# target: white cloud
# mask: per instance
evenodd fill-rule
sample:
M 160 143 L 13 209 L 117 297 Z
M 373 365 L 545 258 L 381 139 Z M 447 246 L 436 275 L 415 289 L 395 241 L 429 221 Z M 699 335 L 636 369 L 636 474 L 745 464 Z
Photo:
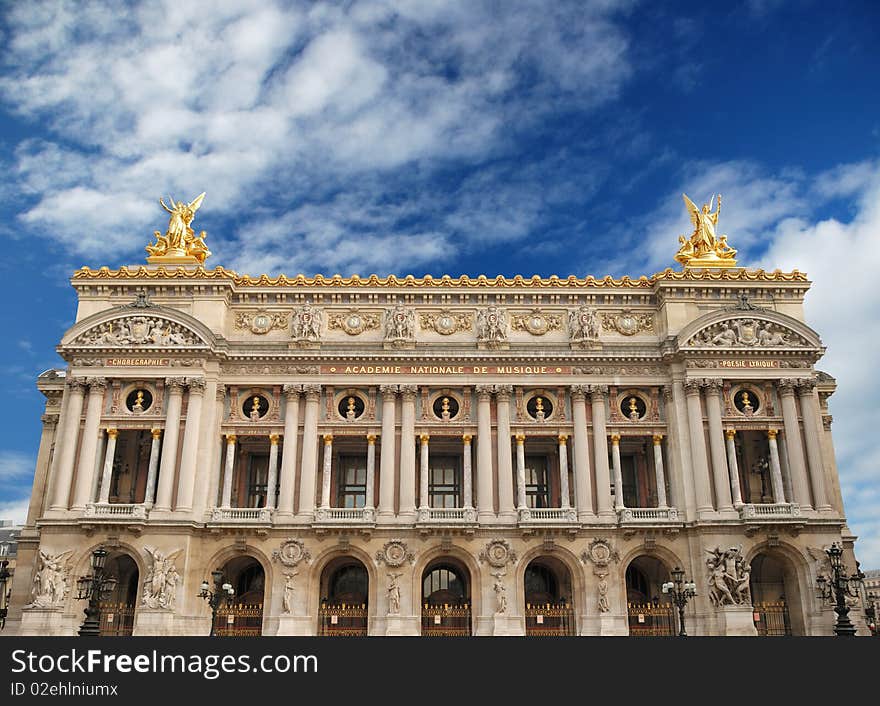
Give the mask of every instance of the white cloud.
M 32 477 L 34 472 L 34 458 L 28 454 L 16 451 L 0 451 L 0 480 L 4 483 L 13 483 L 16 481 Z
M 23 499 L 12 501 L 0 501 L 0 519 L 12 521 L 13 526 L 20 526 L 25 524 L 30 501 L 29 499 Z

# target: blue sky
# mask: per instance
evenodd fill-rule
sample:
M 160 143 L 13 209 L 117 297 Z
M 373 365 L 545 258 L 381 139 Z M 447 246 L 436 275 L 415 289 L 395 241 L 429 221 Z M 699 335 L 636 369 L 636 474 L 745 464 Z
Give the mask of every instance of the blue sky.
M 880 460 L 874 418 L 880 387 L 875 369 L 880 301 L 873 281 L 880 268 L 880 56 L 875 46 L 880 16 L 877 3 L 757 0 L 725 3 L 399 1 L 366 0 L 346 3 L 212 2 L 175 2 L 6 3 L 0 19 L 0 155 L 3 310 L 7 345 L 0 350 L 3 437 L 0 447 L 0 516 L 23 518 L 39 436 L 42 398 L 33 385 L 38 372 L 61 364 L 53 349 L 76 312 L 68 277 L 80 265 L 113 267 L 143 262 L 151 232 L 165 225 L 157 197 L 190 198 L 207 191 L 196 225 L 207 230 L 212 263 L 250 273 L 646 275 L 672 265 L 678 236 L 689 228 L 679 193 L 685 191 L 698 201 L 723 192 L 722 230 L 748 266 L 799 268 L 816 282 L 806 302 L 808 318 L 830 350 L 819 366 L 838 378 L 839 390 L 831 400 L 837 452 L 847 511 L 863 567 L 880 567 Z

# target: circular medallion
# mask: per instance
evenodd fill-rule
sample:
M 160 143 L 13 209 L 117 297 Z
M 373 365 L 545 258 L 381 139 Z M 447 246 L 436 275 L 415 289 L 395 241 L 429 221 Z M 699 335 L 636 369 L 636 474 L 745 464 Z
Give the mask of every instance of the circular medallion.
M 441 314 L 436 321 L 435 327 L 437 332 L 443 335 L 449 335 L 455 332 L 456 326 L 454 317 L 450 314 Z
M 265 334 L 270 330 L 272 322 L 271 317 L 267 314 L 262 312 L 254 315 L 252 319 L 251 326 L 252 332 L 259 334 Z
M 619 332 L 624 335 L 634 335 L 638 329 L 638 322 L 632 315 L 626 314 L 621 314 L 617 319 L 617 327 Z
M 310 555 L 300 540 L 291 539 L 282 543 L 279 549 L 274 552 L 274 558 L 276 558 L 285 566 L 291 567 L 296 565 L 305 558 L 306 562 L 310 559 Z
M 526 319 L 526 327 L 529 332 L 534 335 L 542 335 L 547 332 L 549 325 L 547 320 L 542 314 L 533 314 Z
M 130 392 L 126 399 L 126 406 L 129 411 L 136 414 L 144 412 L 149 409 L 152 404 L 152 395 L 149 390 L 143 388 L 139 388 Z
M 492 566 L 496 568 L 502 568 L 509 562 L 514 562 L 516 559 L 516 555 L 511 549 L 507 541 L 502 539 L 494 540 L 488 543 L 484 552 L 481 556 Z

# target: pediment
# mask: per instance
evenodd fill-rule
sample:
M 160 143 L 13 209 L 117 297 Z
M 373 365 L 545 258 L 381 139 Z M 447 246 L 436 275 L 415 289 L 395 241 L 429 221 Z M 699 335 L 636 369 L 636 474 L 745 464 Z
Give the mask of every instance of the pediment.
M 79 322 L 64 337 L 61 347 L 90 348 L 150 349 L 186 349 L 210 347 L 212 336 L 203 324 L 183 313 L 160 307 L 133 310 L 129 306 L 100 313 Z
M 713 316 L 711 321 L 704 321 L 700 327 L 689 327 L 693 331 L 683 331 L 679 337 L 681 349 L 724 350 L 730 349 L 739 350 L 747 349 L 764 350 L 795 349 L 822 349 L 822 344 L 818 337 L 811 329 L 800 322 L 775 312 L 749 311 L 740 314 Z

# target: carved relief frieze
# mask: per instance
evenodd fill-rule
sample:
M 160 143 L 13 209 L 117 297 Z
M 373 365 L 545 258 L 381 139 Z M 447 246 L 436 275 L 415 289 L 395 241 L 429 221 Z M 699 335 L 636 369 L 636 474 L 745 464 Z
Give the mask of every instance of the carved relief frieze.
M 607 331 L 615 331 L 620 334 L 626 336 L 632 336 L 642 332 L 654 332 L 654 316 L 650 313 L 636 313 L 629 309 L 624 309 L 617 313 L 607 313 L 603 314 L 602 323 L 602 328 Z
M 357 308 L 353 308 L 345 312 L 334 312 L 329 315 L 328 324 L 328 330 L 341 330 L 351 336 L 357 336 L 368 330 L 378 329 L 380 326 L 379 314 L 375 312 L 363 311 Z
M 125 316 L 98 325 L 81 334 L 73 341 L 73 345 L 94 346 L 115 346 L 119 347 L 138 346 L 159 346 L 163 347 L 186 346 L 199 346 L 204 345 L 201 339 L 190 330 L 180 324 L 158 316 Z
M 540 308 L 535 308 L 528 312 L 511 315 L 511 329 L 515 331 L 526 331 L 535 336 L 541 336 L 550 331 L 559 330 L 562 325 L 561 315 L 545 313 Z
M 248 330 L 255 334 L 262 335 L 267 333 L 272 330 L 286 330 L 288 326 L 287 312 L 272 312 L 264 310 L 260 310 L 255 312 L 248 311 L 235 312 L 234 326 L 237 330 Z
M 806 339 L 785 326 L 756 318 L 737 318 L 719 322 L 707 327 L 690 338 L 686 344 L 690 347 L 739 348 L 760 348 L 805 347 L 810 345 Z
M 419 318 L 420 326 L 422 330 L 433 331 L 441 335 L 449 335 L 460 332 L 473 330 L 474 320 L 473 314 L 466 312 L 454 312 L 448 309 L 444 309 L 437 313 L 422 313 Z

